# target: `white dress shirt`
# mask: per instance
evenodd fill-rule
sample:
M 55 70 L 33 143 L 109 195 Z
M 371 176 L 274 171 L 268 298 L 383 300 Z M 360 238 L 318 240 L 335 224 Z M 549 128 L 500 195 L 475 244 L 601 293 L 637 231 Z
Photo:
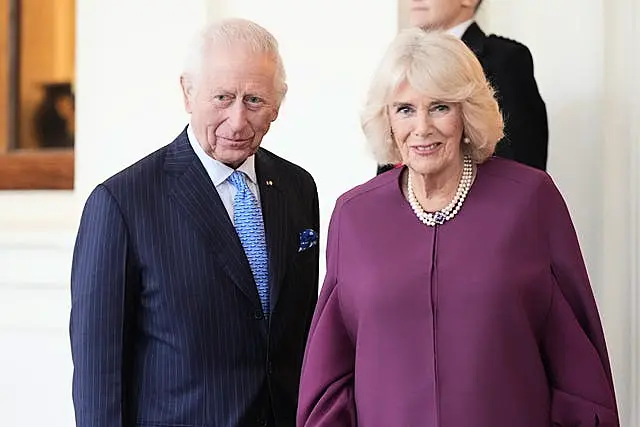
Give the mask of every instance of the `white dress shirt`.
M 216 189 L 233 224 L 234 221 L 234 198 L 237 191 L 234 185 L 227 180 L 234 171 L 234 169 L 214 159 L 205 153 L 189 125 L 187 129 L 188 140 L 200 161 L 203 165 Z M 244 163 L 236 170 L 244 172 L 247 185 L 256 198 L 259 205 L 260 199 L 259 188 L 257 182 L 257 177 L 255 169 L 255 156 L 253 155 L 246 159 Z
M 463 38 L 462 37 L 465 32 L 474 21 L 474 19 L 472 19 L 463 22 L 447 30 L 446 32 L 458 38 L 459 39 Z

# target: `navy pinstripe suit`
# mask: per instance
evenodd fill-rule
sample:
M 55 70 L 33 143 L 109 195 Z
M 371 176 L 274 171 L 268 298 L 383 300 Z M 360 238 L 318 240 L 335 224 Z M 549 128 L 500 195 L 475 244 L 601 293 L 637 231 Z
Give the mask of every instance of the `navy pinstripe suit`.
M 73 393 L 77 427 L 176 426 L 236 427 L 270 425 L 294 427 L 301 361 L 318 290 L 318 245 L 298 253 L 299 231 L 319 228 L 317 189 L 308 172 L 260 148 L 255 157 L 270 260 L 271 316 L 267 322 L 262 314 L 259 297 L 246 256 L 218 193 L 183 132 L 175 141 L 97 186 L 86 202 L 74 251 L 71 285 L 72 302 L 70 332 L 74 368 Z

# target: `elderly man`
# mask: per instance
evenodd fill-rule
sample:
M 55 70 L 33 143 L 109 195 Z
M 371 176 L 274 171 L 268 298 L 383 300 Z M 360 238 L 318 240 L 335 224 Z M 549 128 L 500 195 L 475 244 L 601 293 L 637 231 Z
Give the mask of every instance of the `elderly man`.
M 493 87 L 505 120 L 505 135 L 496 148 L 496 154 L 542 170 L 546 170 L 548 146 L 548 121 L 545 103 L 542 99 L 534 76 L 532 56 L 528 48 L 519 42 L 494 35 L 487 36 L 476 23 L 474 17 L 483 0 L 406 0 L 411 2 L 410 15 L 410 24 L 429 30 L 444 30 L 462 40 L 476 55 L 480 61 L 486 76 Z M 378 174 L 390 169 L 391 165 L 381 165 L 378 169 Z
M 181 81 L 186 110 L 191 116 L 190 124 L 174 141 L 97 186 L 86 202 L 74 252 L 71 289 L 72 299 L 70 332 L 74 367 L 73 392 L 77 426 L 89 427 L 162 426 L 289 426 L 294 427 L 300 371 L 304 347 L 318 292 L 318 197 L 314 181 L 308 172 L 260 147 L 260 143 L 274 121 L 286 91 L 285 74 L 275 38 L 263 28 L 249 21 L 234 19 L 208 25 L 194 45 Z

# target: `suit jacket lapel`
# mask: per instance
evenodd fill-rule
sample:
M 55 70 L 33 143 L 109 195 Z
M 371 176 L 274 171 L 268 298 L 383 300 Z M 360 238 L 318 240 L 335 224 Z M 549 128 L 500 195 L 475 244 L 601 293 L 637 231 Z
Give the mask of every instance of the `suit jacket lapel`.
M 228 275 L 257 308 L 261 307 L 256 285 L 247 259 L 241 243 L 223 204 L 209 176 L 190 145 L 186 132 L 183 132 L 168 150 L 165 162 L 165 171 L 172 176 L 170 183 L 169 193 L 179 207 L 184 210 L 186 216 L 203 235 L 210 246 L 217 263 L 224 268 Z
M 289 259 L 294 253 L 296 242 L 290 230 L 288 214 L 286 207 L 286 193 L 285 184 L 272 161 L 262 149 L 256 153 L 256 171 L 260 193 L 261 202 L 269 256 L 269 274 L 271 294 L 271 312 L 275 307 L 280 293 L 284 273 Z

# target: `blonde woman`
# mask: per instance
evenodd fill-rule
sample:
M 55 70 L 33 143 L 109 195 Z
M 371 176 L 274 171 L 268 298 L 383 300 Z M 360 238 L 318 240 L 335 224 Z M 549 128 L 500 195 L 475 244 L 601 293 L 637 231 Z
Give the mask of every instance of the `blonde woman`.
M 326 276 L 309 335 L 302 372 L 298 416 L 299 427 L 488 427 L 619 426 L 618 416 L 604 335 L 571 219 L 559 191 L 546 173 L 509 160 L 491 156 L 503 133 L 503 121 L 493 93 L 475 56 L 462 42 L 451 36 L 412 29 L 401 32 L 392 44 L 375 75 L 363 117 L 363 129 L 380 163 L 401 163 L 405 166 L 380 175 L 338 198 L 329 229 Z

